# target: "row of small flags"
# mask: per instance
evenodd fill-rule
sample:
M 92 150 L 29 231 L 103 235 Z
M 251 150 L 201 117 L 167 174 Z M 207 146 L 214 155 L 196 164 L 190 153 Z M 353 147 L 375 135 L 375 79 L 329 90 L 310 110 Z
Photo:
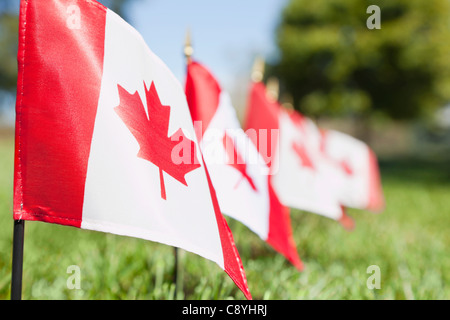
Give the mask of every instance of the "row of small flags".
M 260 80 L 251 83 L 245 124 L 242 128 L 228 95 L 206 67 L 189 59 L 184 89 L 163 62 L 146 45 L 139 33 L 112 11 L 93 0 L 22 0 L 20 9 L 14 186 L 14 219 L 40 221 L 146 239 L 185 249 L 217 263 L 231 278 L 247 298 L 251 298 L 243 266 L 224 215 L 240 221 L 299 269 L 304 269 L 292 233 L 289 208 L 296 208 L 315 213 L 340 221 L 346 228 L 353 228 L 352 221 L 345 213 L 346 207 L 380 211 L 384 205 L 376 157 L 367 145 L 343 133 L 318 128 L 311 120 L 294 111 L 285 109 L 276 101 L 268 97 L 266 88 Z M 69 23 L 71 9 L 78 7 L 79 23 Z

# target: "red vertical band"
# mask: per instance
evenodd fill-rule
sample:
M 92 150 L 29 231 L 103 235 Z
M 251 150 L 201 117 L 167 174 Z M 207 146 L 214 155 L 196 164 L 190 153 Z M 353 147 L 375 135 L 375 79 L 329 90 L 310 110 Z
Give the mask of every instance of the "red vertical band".
M 272 137 L 271 130 L 279 130 L 280 105 L 276 102 L 272 102 L 267 99 L 266 88 L 264 84 L 260 82 L 256 82 L 251 84 L 250 92 L 248 100 L 248 107 L 244 126 L 244 130 L 248 130 L 250 129 L 255 130 L 255 135 L 248 135 L 270 168 L 272 164 L 270 159 L 273 158 L 276 151 L 278 141 L 272 141 Z M 266 130 L 267 136 L 265 137 L 261 137 L 261 130 Z M 263 146 L 267 150 L 260 150 Z M 259 140 L 264 139 L 264 142 Z
M 270 216 L 269 231 L 267 241 L 272 247 L 284 255 L 298 270 L 302 271 L 304 268 L 303 264 L 298 254 L 291 225 L 290 214 L 290 209 L 282 205 L 275 193 L 271 185 L 269 177 L 269 187 L 270 209 Z
M 185 89 L 187 101 L 189 106 L 193 122 L 198 121 L 202 121 L 202 136 L 197 137 L 200 142 L 203 135 L 207 129 L 211 120 L 216 112 L 219 104 L 221 90 L 220 86 L 210 72 L 205 67 L 198 63 L 193 62 L 188 65 L 187 70 Z
M 226 221 L 221 212 L 215 190 L 205 163 L 203 158 L 203 164 L 205 169 L 212 200 L 216 217 L 223 253 L 224 263 L 224 270 L 243 293 L 247 299 L 253 299 L 249 291 L 244 269 L 231 232 Z
M 20 16 L 17 98 L 16 109 L 16 142 L 14 188 L 14 219 L 37 220 L 79 227 L 81 223 L 85 180 L 92 136 L 100 91 L 103 66 L 106 8 L 94 1 L 86 0 L 28 0 L 21 3 Z
M 258 82 L 251 84 L 245 126 L 245 130 L 254 129 L 256 135 L 248 135 L 268 165 L 271 166 L 270 159 L 275 156 L 278 140 L 272 141 L 271 130 L 279 130 L 279 120 L 281 108 L 277 101 L 272 102 L 267 99 L 266 88 L 263 83 Z M 269 227 L 269 231 L 267 241 L 274 249 L 281 253 L 299 270 L 303 270 L 303 264 L 298 254 L 292 231 L 290 216 L 290 209 L 282 204 L 276 194 L 271 183 L 271 175 L 268 175 L 268 181 L 270 206 Z M 260 129 L 264 129 L 268 131 L 266 137 L 267 141 L 259 141 L 264 138 L 260 136 Z M 260 149 L 266 144 L 266 151 Z
M 370 148 L 369 151 L 369 196 L 367 209 L 376 212 L 380 212 L 384 210 L 385 206 L 385 201 L 383 193 L 380 172 L 377 158 L 374 152 Z

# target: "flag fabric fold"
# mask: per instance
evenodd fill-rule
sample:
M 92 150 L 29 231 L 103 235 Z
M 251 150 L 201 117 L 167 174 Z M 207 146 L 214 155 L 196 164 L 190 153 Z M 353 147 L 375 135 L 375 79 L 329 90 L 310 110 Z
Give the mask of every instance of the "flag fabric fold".
M 221 87 L 218 82 L 209 70 L 198 62 L 193 61 L 187 65 L 187 70 L 185 90 L 194 125 L 211 179 L 217 194 L 218 201 L 223 214 L 241 222 L 289 260 L 293 265 L 302 271 L 303 265 L 298 255 L 292 233 L 288 209 L 281 204 L 276 195 L 270 182 L 269 169 L 266 163 L 250 139 L 242 129 L 229 96 Z
M 14 219 L 34 220 L 146 239 L 185 249 L 215 262 L 231 277 L 247 298 L 251 298 L 241 261 L 229 229 L 221 213 L 195 133 L 183 88 L 163 62 L 149 49 L 138 32 L 117 15 L 96 1 L 86 0 L 21 1 L 19 38 L 14 187 Z M 192 162 L 185 162 L 187 154 Z

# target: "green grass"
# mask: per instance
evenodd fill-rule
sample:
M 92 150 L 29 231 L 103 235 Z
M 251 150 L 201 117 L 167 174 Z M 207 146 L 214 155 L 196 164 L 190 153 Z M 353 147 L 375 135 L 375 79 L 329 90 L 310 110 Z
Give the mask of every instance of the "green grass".
M 254 299 L 450 299 L 450 162 L 412 161 L 407 159 L 381 162 L 383 185 L 388 208 L 380 215 L 358 210 L 349 210 L 357 223 L 354 232 L 346 232 L 335 222 L 313 214 L 293 210 L 291 217 L 299 253 L 305 265 L 305 270 L 301 273 L 239 222 L 229 221 L 245 268 L 250 289 Z M 174 299 L 173 273 L 174 269 L 174 248 L 143 240 L 37 222 L 26 222 L 23 299 Z M 176 299 L 244 299 L 243 295 L 221 269 L 213 263 L 188 252 L 180 251 L 179 285 Z M 3 138 L 0 142 L 0 299 L 9 299 L 11 270 L 13 141 Z M 77 264 L 81 271 L 81 290 L 67 289 L 67 267 Z M 369 276 L 366 270 L 370 265 L 379 265 L 381 273 L 381 289 L 367 289 L 366 282 Z

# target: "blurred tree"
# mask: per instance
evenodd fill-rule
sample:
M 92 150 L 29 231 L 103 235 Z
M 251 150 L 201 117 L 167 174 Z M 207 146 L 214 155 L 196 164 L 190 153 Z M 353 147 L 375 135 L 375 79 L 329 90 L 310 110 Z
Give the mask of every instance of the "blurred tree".
M 17 15 L 9 12 L 4 12 L 0 14 L 0 89 L 7 90 L 11 90 L 15 88 L 17 76 L 17 65 L 16 61 L 17 57 L 18 22 Z
M 272 65 L 271 72 L 280 78 L 282 89 L 292 94 L 295 108 L 310 116 L 351 114 L 363 117 L 379 111 L 395 119 L 409 119 L 422 116 L 450 100 L 450 0 L 313 0 L 290 0 L 283 13 L 281 22 L 277 31 L 277 39 L 280 55 L 279 61 Z M 372 14 L 366 12 L 369 5 L 378 5 L 381 10 L 381 29 L 369 30 L 365 22 Z
M 18 1 L 12 0 L 1 0 L 0 3 L 0 118 L 0 122 L 2 122 L 5 110 L 7 109 L 11 110 L 14 106 L 14 96 L 17 78 L 17 58 L 18 36 L 18 11 L 19 5 Z

